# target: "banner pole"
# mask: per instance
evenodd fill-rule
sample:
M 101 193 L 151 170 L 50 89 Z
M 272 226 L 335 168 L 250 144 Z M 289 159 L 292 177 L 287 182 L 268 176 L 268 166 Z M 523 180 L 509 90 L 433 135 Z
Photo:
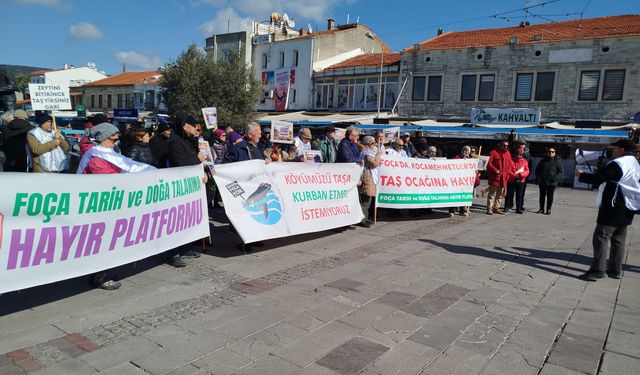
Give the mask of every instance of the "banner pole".
M 377 222 L 377 211 L 378 193 L 376 192 L 375 200 L 374 205 L 374 216 L 373 221 L 375 225 Z

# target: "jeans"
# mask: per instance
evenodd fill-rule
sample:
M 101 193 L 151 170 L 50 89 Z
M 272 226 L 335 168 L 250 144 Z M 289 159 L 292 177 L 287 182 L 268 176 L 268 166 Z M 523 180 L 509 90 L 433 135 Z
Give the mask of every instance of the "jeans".
M 543 185 L 539 185 L 540 194 L 539 197 L 539 207 L 541 211 L 544 211 L 545 205 L 545 197 L 546 199 L 546 210 L 549 211 L 553 205 L 554 194 L 556 187 L 554 186 Z
M 626 234 L 627 226 L 614 227 L 597 224 L 593 236 L 593 245 L 594 255 L 590 270 L 596 272 L 604 272 L 605 270 L 617 275 L 621 274 L 622 268 L 622 263 L 624 258 Z M 606 261 L 607 251 L 610 242 L 611 245 L 608 266 Z
M 487 197 L 487 209 L 486 207 L 487 212 L 495 211 L 499 210 L 501 206 L 501 202 L 504 194 L 504 187 L 500 186 L 489 186 L 488 190 L 489 189 Z

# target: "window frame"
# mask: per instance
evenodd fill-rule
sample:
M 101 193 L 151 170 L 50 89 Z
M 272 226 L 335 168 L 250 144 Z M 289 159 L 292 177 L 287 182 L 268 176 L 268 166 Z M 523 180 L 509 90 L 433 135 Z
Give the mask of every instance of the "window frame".
M 266 53 L 262 53 L 261 56 L 261 63 L 262 69 L 267 69 L 268 67 L 268 54 Z
M 435 73 L 423 74 L 417 75 L 413 75 L 412 85 L 411 90 L 411 102 L 431 102 L 433 103 L 442 102 L 443 99 L 444 78 L 444 73 L 439 72 Z M 429 92 L 431 79 L 439 76 L 440 80 L 440 87 L 438 91 L 438 99 L 433 100 L 429 99 Z M 420 78 L 424 79 L 424 90 L 422 99 L 418 99 L 414 96 L 415 90 L 415 78 Z
M 294 67 L 298 67 L 299 65 L 299 52 L 298 50 L 294 50 L 293 53 L 293 65 Z
M 518 70 L 514 72 L 513 84 L 511 97 L 511 101 L 515 103 L 553 103 L 557 101 L 557 97 L 556 93 L 559 73 L 558 69 L 537 69 L 535 70 L 527 69 L 525 70 Z M 553 73 L 553 85 L 551 95 L 551 100 L 536 100 L 536 94 L 538 90 L 538 74 Z M 532 75 L 531 90 L 529 100 L 517 100 L 516 97 L 518 85 L 518 75 L 530 74 Z
M 284 68 L 285 66 L 285 62 L 286 58 L 285 51 L 280 51 L 279 53 L 280 59 L 279 64 L 279 68 Z
M 628 101 L 628 89 L 629 73 L 631 66 L 627 64 L 616 64 L 618 65 L 600 66 L 591 65 L 580 67 L 577 72 L 575 87 L 574 102 L 579 103 L 598 103 L 602 102 L 607 103 L 612 103 Z M 603 99 L 604 93 L 604 83 L 606 74 L 610 71 L 624 71 L 624 78 L 622 86 L 621 97 L 620 99 Z M 597 95 L 595 99 L 580 99 L 580 88 L 581 86 L 583 73 L 588 72 L 595 72 L 599 72 L 599 80 L 597 90 Z

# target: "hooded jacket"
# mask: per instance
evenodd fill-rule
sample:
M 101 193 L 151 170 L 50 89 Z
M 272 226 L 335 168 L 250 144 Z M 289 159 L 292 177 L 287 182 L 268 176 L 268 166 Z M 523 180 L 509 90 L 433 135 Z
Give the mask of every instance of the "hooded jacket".
M 505 148 L 504 150 L 498 147 L 489 153 L 489 160 L 487 164 L 488 182 L 490 186 L 497 186 L 506 187 L 511 168 L 513 161 L 510 152 Z
M 28 172 L 27 139 L 28 132 L 34 128 L 27 120 L 17 118 L 7 124 L 2 133 L 3 141 L 3 148 L 6 158 L 5 167 L 4 171 L 24 172 Z

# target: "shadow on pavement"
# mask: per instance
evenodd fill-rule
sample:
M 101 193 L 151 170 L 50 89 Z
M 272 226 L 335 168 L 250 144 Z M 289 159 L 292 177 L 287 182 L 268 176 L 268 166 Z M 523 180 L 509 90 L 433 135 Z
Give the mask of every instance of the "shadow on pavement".
M 523 251 L 534 252 L 538 252 L 536 256 L 530 257 L 525 254 L 518 253 L 495 247 L 493 251 L 479 247 L 455 245 L 428 239 L 420 239 L 420 241 L 428 243 L 441 248 L 449 252 L 457 254 L 466 254 L 485 257 L 491 259 L 501 260 L 537 268 L 543 270 L 560 275 L 570 277 L 577 277 L 576 275 L 557 269 L 558 268 L 573 270 L 582 272 L 585 270 L 556 263 L 543 260 L 540 256 L 547 258 L 554 253 L 550 251 L 527 249 L 523 249 Z M 572 256 L 583 257 L 579 255 L 568 253 L 555 253 L 557 254 L 563 254 L 567 261 L 573 261 Z

